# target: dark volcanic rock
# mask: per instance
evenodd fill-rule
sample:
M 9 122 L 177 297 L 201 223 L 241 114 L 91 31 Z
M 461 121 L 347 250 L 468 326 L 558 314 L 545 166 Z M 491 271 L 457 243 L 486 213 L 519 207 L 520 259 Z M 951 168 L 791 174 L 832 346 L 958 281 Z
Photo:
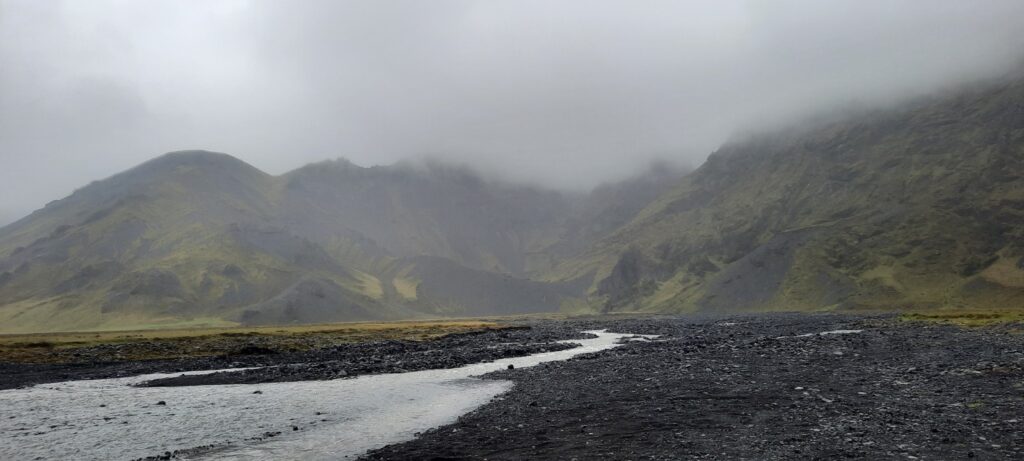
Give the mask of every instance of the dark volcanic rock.
M 383 341 L 341 346 L 328 350 L 316 351 L 303 361 L 247 370 L 197 375 L 185 375 L 154 380 L 140 385 L 147 387 L 178 386 L 218 384 L 250 384 L 276 382 L 333 379 L 369 374 L 402 372 L 455 367 L 498 359 L 568 349 L 575 345 L 547 342 L 535 343 L 509 343 L 487 344 L 495 337 L 485 336 L 469 336 L 474 340 L 461 344 L 458 339 L 441 342 Z
M 517 327 L 449 335 L 429 341 L 378 341 L 362 343 L 330 344 L 306 352 L 280 352 L 274 350 L 272 344 L 255 343 L 247 345 L 226 356 L 142 361 L 105 361 L 120 355 L 119 344 L 98 346 L 82 352 L 101 359 L 70 364 L 22 364 L 0 363 L 0 389 L 57 381 L 122 377 L 151 373 L 164 373 L 233 368 L 258 368 L 249 371 L 168 378 L 151 382 L 153 386 L 274 382 L 331 379 L 377 373 L 388 373 L 439 368 L 451 368 L 473 363 L 570 348 L 575 346 L 554 342 L 558 340 L 584 337 L 576 327 L 559 322 L 531 327 Z M 151 346 L 158 349 L 165 346 L 161 341 L 153 341 Z
M 967 330 L 955 327 L 900 322 L 891 318 L 871 318 L 824 315 L 775 315 L 713 320 L 623 320 L 602 325 L 616 331 L 663 334 L 662 341 L 634 342 L 619 348 L 540 366 L 493 373 L 488 377 L 514 380 L 514 390 L 449 425 L 425 432 L 415 440 L 382 448 L 364 456 L 369 459 L 832 459 L 848 458 L 869 459 L 1023 459 L 1024 433 L 1019 428 L 1024 416 L 1024 337 L 998 328 Z M 798 336 L 802 334 L 861 328 L 863 333 Z
M 259 371 L 164 379 L 150 385 L 176 385 L 289 381 L 446 367 L 569 346 L 553 341 L 583 336 L 580 331 L 605 328 L 618 332 L 661 335 L 653 342 L 637 338 L 622 347 L 532 367 L 501 370 L 484 378 L 514 380 L 515 388 L 449 425 L 426 431 L 413 440 L 366 453 L 366 459 L 878 459 L 1024 459 L 1024 398 L 1024 338 L 1015 325 L 977 329 L 900 321 L 894 317 L 872 316 L 776 314 L 738 317 L 604 318 L 530 322 L 530 328 L 453 335 L 425 342 L 385 341 L 328 347 L 309 352 L 111 365 L 78 365 L 11 373 L 0 367 L 0 385 L 203 368 L 265 366 Z M 217 447 L 209 446 L 158 455 L 154 459 L 216 454 Z M 249 441 L 256 443 L 281 434 L 270 432 Z M 863 330 L 844 334 L 836 330 Z

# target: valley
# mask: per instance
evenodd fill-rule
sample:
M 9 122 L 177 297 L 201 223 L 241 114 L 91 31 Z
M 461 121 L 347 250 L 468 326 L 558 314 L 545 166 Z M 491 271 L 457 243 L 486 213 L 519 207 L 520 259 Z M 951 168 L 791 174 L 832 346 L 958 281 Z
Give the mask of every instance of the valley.
M 0 0 L 0 460 L 446 461 L 547 460 L 1024 460 L 1024 0 L 897 2 L 850 0 L 700 1 L 230 0 Z
M 784 314 L 693 316 L 597 316 L 561 319 L 522 318 L 447 325 L 371 325 L 363 338 L 336 336 L 339 326 L 321 327 L 315 348 L 286 351 L 309 332 L 254 332 L 240 338 L 245 350 L 220 355 L 151 360 L 94 361 L 25 365 L 3 363 L 0 398 L 8 402 L 0 429 L 10 442 L 0 452 L 15 459 L 38 451 L 39 441 L 52 439 L 51 454 L 74 451 L 82 433 L 101 438 L 126 431 L 137 435 L 138 443 L 104 445 L 110 457 L 150 456 L 154 459 L 267 459 L 299 453 L 310 459 L 362 458 L 561 459 L 568 455 L 604 459 L 641 458 L 879 458 L 1018 457 L 1023 442 L 1015 428 L 1024 414 L 1020 398 L 1024 364 L 1024 338 L 1019 320 L 966 328 L 948 320 L 980 314 L 945 312 L 946 318 L 908 318 L 891 315 Z M 45 395 L 51 401 L 73 399 L 44 413 L 15 410 Z M 594 330 L 624 333 L 596 348 L 579 348 L 576 343 L 591 344 Z M 135 339 L 136 350 L 167 339 Z M 164 429 L 187 422 L 172 439 Z
M 1024 79 L 1016 74 L 964 86 L 889 108 L 822 119 L 808 125 L 748 135 L 724 144 L 695 170 L 656 164 L 643 173 L 584 192 L 571 192 L 486 178 L 469 168 L 438 161 L 402 162 L 387 166 L 361 167 L 342 159 L 311 164 L 280 175 L 270 175 L 230 155 L 201 151 L 172 152 L 109 178 L 88 185 L 0 230 L 0 333 L 318 324 L 343 321 L 387 321 L 547 313 L 588 314 L 623 312 L 692 313 L 962 309 L 1006 309 L 1024 303 L 1024 249 L 1019 245 L 1024 217 Z

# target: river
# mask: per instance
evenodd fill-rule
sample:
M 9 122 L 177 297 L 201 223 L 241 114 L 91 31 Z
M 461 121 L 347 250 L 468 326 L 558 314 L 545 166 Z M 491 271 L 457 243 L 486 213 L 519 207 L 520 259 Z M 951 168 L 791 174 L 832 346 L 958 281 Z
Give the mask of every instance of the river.
M 239 460 L 290 459 L 350 459 L 378 447 L 411 439 L 420 431 L 454 422 L 459 417 L 511 389 L 511 381 L 479 379 L 475 376 L 509 367 L 522 368 L 616 347 L 625 339 L 636 335 L 591 331 L 595 338 L 567 341 L 581 345 L 576 348 L 445 369 L 363 376 L 347 379 L 242 385 L 216 385 L 181 387 L 131 387 L 137 383 L 161 377 L 180 375 L 152 374 L 126 378 L 72 381 L 0 391 L 0 459 L 22 460 L 41 459 L 130 459 L 214 444 L 214 449 L 197 452 L 192 459 L 209 458 Z M 268 433 L 280 433 L 272 437 L 263 437 Z

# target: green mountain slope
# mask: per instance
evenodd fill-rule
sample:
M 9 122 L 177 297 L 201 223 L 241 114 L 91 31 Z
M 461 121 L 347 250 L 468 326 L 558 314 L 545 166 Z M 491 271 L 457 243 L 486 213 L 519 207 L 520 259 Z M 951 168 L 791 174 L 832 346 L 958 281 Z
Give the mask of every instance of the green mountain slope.
M 365 247 L 370 239 L 374 244 L 360 255 L 370 269 L 383 258 L 404 258 L 424 255 L 446 258 L 475 269 L 522 275 L 530 269 L 526 255 L 557 239 L 563 216 L 569 213 L 571 202 L 560 193 L 484 181 L 468 170 L 437 163 L 418 165 L 403 163 L 394 166 L 362 168 L 345 161 L 331 161 L 306 166 L 283 176 L 284 200 L 279 219 L 293 232 L 319 242 L 340 255 Z
M 363 168 L 341 160 L 314 164 L 273 177 L 228 155 L 197 151 L 171 153 L 86 187 L 0 230 L 0 332 L 75 330 L 249 323 L 262 324 L 508 314 L 587 309 L 685 312 L 938 307 L 1018 307 L 1024 300 L 1024 79 L 984 85 L 890 110 L 756 136 L 725 145 L 690 175 L 659 166 L 636 178 L 596 188 L 591 194 L 574 194 L 485 180 L 468 170 L 434 162 Z
M 723 146 L 708 161 L 617 232 L 557 266 L 554 278 L 568 279 L 592 273 L 591 295 L 607 310 L 710 311 L 925 307 L 1012 307 L 1024 305 L 1024 101 L 1024 80 L 1015 80 L 972 89 L 953 95 L 916 103 L 911 108 L 875 113 L 810 129 L 765 134 Z
M 0 321 L 5 331 L 106 328 L 145 326 L 152 323 L 220 323 L 239 320 L 241 308 L 277 294 L 300 278 L 316 275 L 340 286 L 358 286 L 358 278 L 309 242 L 266 227 L 279 196 L 275 179 L 230 156 L 201 152 L 172 153 L 106 180 L 96 182 L 8 227 L 0 235 L 0 289 Z M 380 314 L 362 318 L 387 316 L 383 309 Z
M 238 323 L 292 323 L 405 318 L 444 315 L 509 314 L 558 310 L 565 304 L 578 305 L 586 287 L 582 283 L 528 280 L 528 275 L 550 267 L 549 248 L 582 233 L 574 223 L 589 214 L 611 214 L 622 224 L 644 207 L 635 199 L 595 200 L 535 188 L 485 181 L 466 169 L 435 163 L 362 168 L 341 160 L 310 165 L 275 178 L 226 154 L 191 151 L 168 154 L 112 177 L 91 184 L 0 230 L 0 332 L 71 330 Z M 654 198 L 670 181 L 630 185 L 631 194 Z M 587 231 L 577 242 L 600 237 L 618 227 L 614 224 Z

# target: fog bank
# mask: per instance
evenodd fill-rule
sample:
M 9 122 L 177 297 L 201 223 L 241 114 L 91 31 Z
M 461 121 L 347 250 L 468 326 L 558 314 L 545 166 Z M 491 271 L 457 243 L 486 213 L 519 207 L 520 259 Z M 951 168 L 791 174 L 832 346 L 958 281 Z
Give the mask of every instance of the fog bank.
M 802 118 L 813 112 L 847 104 L 868 105 L 919 95 L 950 84 L 1004 72 L 1024 48 L 1024 2 L 1014 0 L 903 2 L 871 1 L 594 1 L 295 1 L 66 1 L 0 0 L 0 184 L 0 225 L 80 187 L 168 151 L 196 148 L 227 152 L 274 174 L 317 160 L 342 156 L 362 165 L 389 164 L 401 159 L 428 156 L 463 162 L 485 172 L 559 188 L 584 189 L 643 169 L 656 157 L 694 165 L 735 132 Z

